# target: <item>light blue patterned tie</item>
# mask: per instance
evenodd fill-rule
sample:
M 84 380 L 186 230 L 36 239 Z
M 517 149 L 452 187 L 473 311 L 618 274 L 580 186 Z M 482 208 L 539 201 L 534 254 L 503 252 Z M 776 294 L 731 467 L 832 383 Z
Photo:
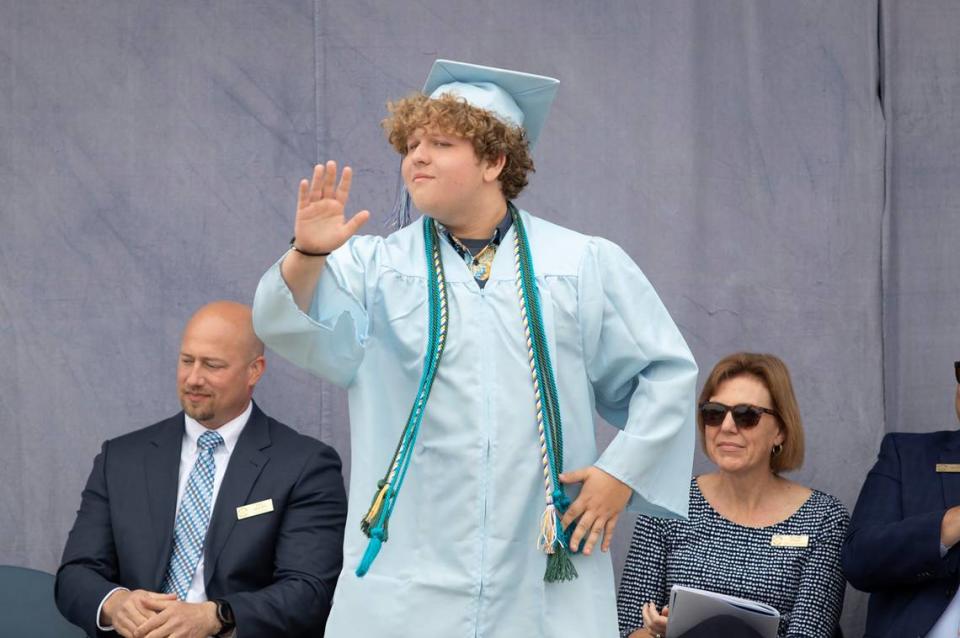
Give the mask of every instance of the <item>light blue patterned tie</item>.
M 162 592 L 167 593 L 176 593 L 180 600 L 185 600 L 202 552 L 211 512 L 211 504 L 215 473 L 214 450 L 224 442 L 219 433 L 209 431 L 203 433 L 198 440 L 198 456 L 189 476 L 176 519 L 173 550 L 162 585 Z

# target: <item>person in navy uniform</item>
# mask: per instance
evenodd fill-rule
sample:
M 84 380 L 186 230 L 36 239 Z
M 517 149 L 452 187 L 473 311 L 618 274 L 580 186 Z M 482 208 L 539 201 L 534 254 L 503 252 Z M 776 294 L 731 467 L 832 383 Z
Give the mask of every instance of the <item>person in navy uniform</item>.
M 207 636 L 322 636 L 341 562 L 346 503 L 339 456 L 331 447 L 295 431 L 262 413 L 251 396 L 264 370 L 263 343 L 254 335 L 250 307 L 224 300 L 204 306 L 189 321 L 183 333 L 178 363 L 177 384 L 183 411 L 153 425 L 106 442 L 96 458 L 56 577 L 55 598 L 62 615 L 92 636 L 202 637 Z
M 846 577 L 854 587 L 870 593 L 865 637 L 924 636 L 931 638 L 956 638 L 960 629 L 960 597 L 957 593 L 960 531 L 960 430 L 945 430 L 931 433 L 891 433 L 884 436 L 876 464 L 869 473 L 861 490 L 842 551 L 842 563 Z M 960 360 L 954 363 L 956 380 L 955 409 L 960 421 Z

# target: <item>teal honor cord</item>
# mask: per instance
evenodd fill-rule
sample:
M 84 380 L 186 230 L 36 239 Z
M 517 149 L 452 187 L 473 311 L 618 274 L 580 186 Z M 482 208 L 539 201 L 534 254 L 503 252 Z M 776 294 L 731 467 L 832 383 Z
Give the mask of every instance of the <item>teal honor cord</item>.
M 429 318 L 428 340 L 423 370 L 417 394 L 386 475 L 378 484 L 378 489 L 370 508 L 361 523 L 361 529 L 370 539 L 366 550 L 356 571 L 356 575 L 360 577 L 366 574 L 388 536 L 388 524 L 413 454 L 413 449 L 446 340 L 448 320 L 446 287 L 438 238 L 433 219 L 424 219 L 423 229 L 428 281 L 429 302 L 428 306 Z
M 570 558 L 566 537 L 560 521 L 570 502 L 558 477 L 563 470 L 563 442 L 558 393 L 542 318 L 540 300 L 526 231 L 519 213 L 512 203 L 507 203 L 515 230 L 514 252 L 517 276 L 516 285 L 529 360 L 543 470 L 546 507 L 541 518 L 537 547 L 547 555 L 547 565 L 544 578 L 547 583 L 577 578 L 577 572 Z M 358 578 L 366 574 L 387 538 L 388 523 L 413 454 L 413 450 L 436 373 L 439 366 L 447 336 L 448 318 L 446 287 L 436 224 L 431 218 L 424 218 L 423 228 L 428 280 L 429 312 L 428 344 L 419 389 L 386 475 L 379 483 L 371 506 L 361 523 L 361 529 L 369 538 L 367 548 L 356 571 Z

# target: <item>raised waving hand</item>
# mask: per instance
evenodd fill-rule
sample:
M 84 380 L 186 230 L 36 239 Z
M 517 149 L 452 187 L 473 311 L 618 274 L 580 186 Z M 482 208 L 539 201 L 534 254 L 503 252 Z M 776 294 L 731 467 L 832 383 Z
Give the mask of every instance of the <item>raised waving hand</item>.
M 337 165 L 335 161 L 329 161 L 324 164 L 316 164 L 311 182 L 304 179 L 300 181 L 294 232 L 296 249 L 304 252 L 319 254 L 331 252 L 345 243 L 369 218 L 369 212 L 365 210 L 359 212 L 349 219 L 345 218 L 345 207 L 348 199 L 352 181 L 352 168 L 344 167 L 338 185 L 336 180 L 337 174 Z
M 312 181 L 300 180 L 298 198 L 294 230 L 294 250 L 288 253 L 281 266 L 281 273 L 299 308 L 305 312 L 309 309 L 319 278 L 326 261 L 325 256 L 341 246 L 369 219 L 370 213 L 366 210 L 358 212 L 349 219 L 345 218 L 345 208 L 349 195 L 352 179 L 352 170 L 345 166 L 337 184 L 337 163 L 329 160 L 325 165 L 319 164 L 315 166 Z

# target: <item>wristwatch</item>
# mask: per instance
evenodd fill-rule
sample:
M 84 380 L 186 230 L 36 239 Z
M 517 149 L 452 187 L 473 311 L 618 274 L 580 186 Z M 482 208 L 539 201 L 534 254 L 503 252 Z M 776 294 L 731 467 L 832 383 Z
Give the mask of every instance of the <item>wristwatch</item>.
M 225 637 L 236 628 L 235 618 L 231 607 L 229 603 L 222 599 L 215 599 L 211 601 L 216 604 L 216 611 L 218 620 L 221 624 L 221 628 L 219 632 L 215 634 L 215 638 Z

